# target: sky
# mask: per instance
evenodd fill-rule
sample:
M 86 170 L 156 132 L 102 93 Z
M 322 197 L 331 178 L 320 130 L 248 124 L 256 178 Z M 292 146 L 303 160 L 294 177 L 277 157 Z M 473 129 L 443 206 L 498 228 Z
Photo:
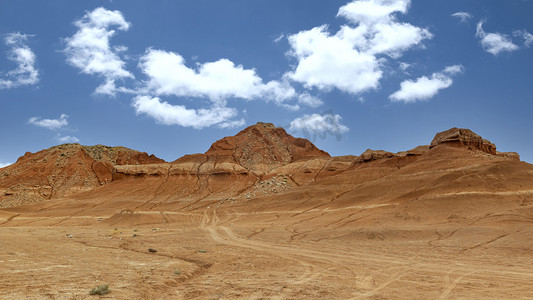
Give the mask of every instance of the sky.
M 358 155 L 368 148 L 395 152 L 430 143 L 436 133 L 454 127 L 467 128 L 496 144 L 498 151 L 517 151 L 523 160 L 533 164 L 533 33 L 533 0 L 361 0 L 351 1 L 327 0 L 242 0 L 150 1 L 130 0 L 84 1 L 52 0 L 48 1 L 0 0 L 0 167 L 13 163 L 27 151 L 34 152 L 59 144 L 76 142 L 85 145 L 125 146 L 172 161 L 186 154 L 205 152 L 215 140 L 232 135 L 257 122 L 270 122 L 283 127 L 292 135 L 307 138 L 332 155 Z

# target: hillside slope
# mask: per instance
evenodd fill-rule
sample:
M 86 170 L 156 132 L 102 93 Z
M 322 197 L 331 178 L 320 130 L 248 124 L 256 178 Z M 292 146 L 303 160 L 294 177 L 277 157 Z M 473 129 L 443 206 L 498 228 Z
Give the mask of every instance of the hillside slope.
M 59 198 L 83 191 L 91 190 L 102 185 L 108 184 L 113 180 L 114 165 L 160 163 L 164 161 L 152 155 L 122 147 L 109 147 L 100 145 L 94 146 L 84 146 L 77 144 L 64 144 L 34 153 L 27 153 L 18 159 L 16 163 L 0 170 L 0 207 L 8 207 L 38 202 L 47 199 Z

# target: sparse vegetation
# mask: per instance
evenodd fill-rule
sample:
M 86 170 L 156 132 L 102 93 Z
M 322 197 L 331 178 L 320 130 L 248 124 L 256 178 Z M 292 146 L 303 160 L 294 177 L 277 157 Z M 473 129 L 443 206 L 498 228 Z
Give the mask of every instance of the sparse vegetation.
M 110 293 L 109 286 L 107 285 L 100 285 L 90 291 L 89 294 L 92 295 L 103 295 L 108 294 Z
M 174 271 L 175 276 L 176 275 L 180 275 L 181 274 L 181 270 L 177 269 L 175 270 Z

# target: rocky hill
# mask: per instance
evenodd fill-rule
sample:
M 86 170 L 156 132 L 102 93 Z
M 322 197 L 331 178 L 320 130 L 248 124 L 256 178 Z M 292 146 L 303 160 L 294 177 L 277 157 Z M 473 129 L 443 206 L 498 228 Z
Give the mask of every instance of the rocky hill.
M 14 206 L 91 191 L 111 183 L 110 187 L 103 189 L 104 194 L 126 193 L 135 190 L 140 193 L 152 191 L 156 187 L 172 201 L 188 201 L 196 199 L 249 199 L 283 192 L 301 186 L 311 185 L 325 178 L 334 177 L 340 182 L 353 180 L 349 178 L 339 178 L 357 170 L 368 170 L 358 175 L 367 178 L 375 178 L 400 169 L 420 159 L 435 155 L 443 148 L 458 148 L 496 159 L 520 160 L 517 153 L 498 153 L 494 144 L 467 129 L 454 128 L 437 134 L 429 146 L 420 146 L 411 150 L 393 153 L 382 150 L 367 150 L 358 156 L 331 157 L 327 152 L 319 149 L 308 140 L 294 137 L 270 123 L 257 123 L 236 134 L 217 141 L 203 154 L 187 155 L 169 163 L 151 155 L 122 147 L 84 146 L 77 144 L 60 145 L 35 153 L 27 153 L 14 164 L 0 170 L 0 207 Z M 129 187 L 138 186 L 141 191 Z
M 58 198 L 79 192 L 90 190 L 109 183 L 113 180 L 114 166 L 128 164 L 136 165 L 154 163 L 164 163 L 164 161 L 152 155 L 122 147 L 110 147 L 101 145 L 91 146 L 84 146 L 77 144 L 64 144 L 34 153 L 28 152 L 18 159 L 16 163 L 0 170 L 0 207 L 6 207 L 15 206 L 37 202 L 44 199 Z
M 272 123 L 258 123 L 245 129 L 234 136 L 226 137 L 214 143 L 211 147 L 205 154 L 210 157 L 215 157 L 234 162 L 246 168 L 252 173 L 256 175 L 263 175 L 277 168 L 296 161 L 319 157 L 331 157 L 328 153 L 319 149 L 308 140 L 291 136 L 282 128 L 275 127 Z

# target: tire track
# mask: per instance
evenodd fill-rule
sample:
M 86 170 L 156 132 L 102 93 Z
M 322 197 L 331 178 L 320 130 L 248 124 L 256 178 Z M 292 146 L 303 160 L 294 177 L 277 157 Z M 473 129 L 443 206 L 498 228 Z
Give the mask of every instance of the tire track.
M 439 296 L 438 299 L 448 299 L 450 295 L 457 286 L 464 278 L 473 274 L 477 272 L 470 272 L 457 277 L 456 279 L 451 282 L 450 281 L 450 275 L 456 270 L 452 270 L 446 274 L 444 278 L 444 287 L 442 292 Z
M 207 209 L 205 210 L 202 219 L 201 228 L 207 231 L 215 242 L 232 246 L 249 249 L 259 252 L 265 252 L 276 255 L 276 256 L 294 261 L 303 266 L 304 272 L 295 280 L 290 283 L 293 285 L 298 286 L 303 285 L 311 281 L 320 276 L 320 272 L 318 272 L 318 267 L 314 264 L 293 256 L 289 255 L 289 251 L 284 251 L 284 249 L 278 249 L 268 243 L 240 238 L 229 228 L 217 225 L 220 220 L 216 211 L 214 208 L 211 218 Z
M 6 221 L 5 221 L 1 223 L 0 222 L 0 226 L 1 226 L 10 222 L 15 218 L 21 215 L 20 213 L 18 214 L 16 214 L 7 218 Z

